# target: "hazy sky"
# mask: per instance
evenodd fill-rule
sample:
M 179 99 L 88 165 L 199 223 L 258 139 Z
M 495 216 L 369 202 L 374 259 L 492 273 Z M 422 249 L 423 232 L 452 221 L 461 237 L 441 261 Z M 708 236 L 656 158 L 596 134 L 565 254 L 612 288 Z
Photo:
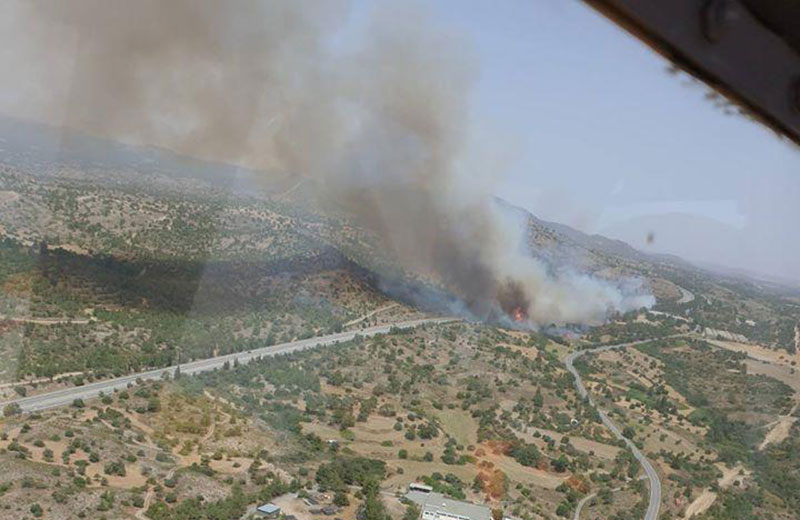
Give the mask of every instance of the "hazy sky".
M 668 63 L 578 0 L 439 0 L 416 4 L 431 13 L 441 32 L 430 46 L 452 37 L 451 44 L 471 55 L 477 82 L 469 92 L 470 127 L 479 164 L 491 171 L 494 193 L 542 217 L 568 224 L 584 231 L 622 239 L 644 250 L 675 253 L 686 258 L 800 280 L 800 150 L 744 117 L 727 115 L 706 98 L 707 88 L 681 74 L 668 74 Z M 0 65 L 15 73 L 0 81 L 0 109 L 15 114 L 25 105 L 23 98 L 62 99 L 53 111 L 36 104 L 39 118 L 58 125 L 82 100 L 91 102 L 95 93 L 83 88 L 84 70 L 91 70 L 93 54 L 77 52 L 104 34 L 102 27 L 55 39 L 57 46 L 72 45 L 77 51 L 53 62 L 24 58 L 28 43 L 55 38 L 51 30 L 35 33 L 13 16 L 1 16 L 16 3 L 8 0 L 0 5 L 0 33 L 10 40 L 0 47 Z M 386 5 L 383 0 L 354 0 L 349 19 L 339 5 L 326 3 L 327 18 L 348 20 L 331 47 L 346 50 L 375 5 Z M 269 130 L 273 119 L 254 118 L 247 102 L 241 115 L 232 110 L 210 113 L 213 131 L 223 122 L 231 123 L 224 133 L 236 146 L 251 128 Z M 250 43 L 259 49 L 264 39 L 285 43 L 282 27 L 275 17 L 260 22 L 256 17 L 243 23 L 255 35 Z M 101 100 L 108 102 L 128 85 L 124 59 L 109 77 L 116 81 Z M 455 100 L 460 86 L 436 84 L 438 74 L 432 73 L 415 82 L 437 92 L 450 89 Z M 182 101 L 184 83 L 193 86 L 189 94 L 206 94 L 203 83 L 174 81 L 169 84 Z M 247 73 L 254 66 L 222 62 L 221 69 Z M 139 116 L 137 105 L 118 111 L 117 116 Z M 311 1 L 306 7 L 313 19 L 322 10 Z M 170 105 L 169 121 L 183 114 Z M 303 34 L 298 34 L 293 48 L 302 49 Z M 429 101 L 446 106 L 448 97 Z M 644 240 L 651 232 L 656 239 L 650 245 Z M 160 11 L 151 23 L 158 30 Z M 149 38 L 138 42 L 147 51 Z M 304 56 L 292 56 L 302 65 Z
M 465 32 L 474 46 L 480 72 L 473 105 L 476 131 L 487 136 L 507 135 L 512 159 L 497 194 L 547 219 L 564 222 L 582 230 L 624 239 L 640 249 L 672 252 L 693 259 L 800 279 L 800 155 L 796 146 L 779 140 L 772 132 L 741 117 L 726 115 L 703 96 L 708 89 L 681 76 L 667 74 L 668 62 L 577 0 L 529 0 L 494 2 L 454 0 L 436 3 L 437 18 Z M 648 230 L 655 233 L 654 245 L 644 243 Z

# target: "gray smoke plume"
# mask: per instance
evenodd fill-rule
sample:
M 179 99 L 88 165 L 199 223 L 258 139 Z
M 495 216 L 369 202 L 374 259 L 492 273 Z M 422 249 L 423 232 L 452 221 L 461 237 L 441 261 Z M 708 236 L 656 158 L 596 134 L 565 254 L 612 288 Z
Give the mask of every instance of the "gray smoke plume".
M 653 302 L 651 297 L 627 297 L 613 284 L 579 274 L 549 269 L 531 256 L 525 236 L 526 223 L 498 207 L 487 186 L 492 175 L 475 168 L 469 146 L 468 95 L 476 70 L 461 38 L 433 25 L 420 7 L 382 7 L 373 12 L 364 30 L 345 37 L 350 5 L 333 1 L 260 0 L 136 0 L 7 1 L 0 9 L 1 66 L 17 73 L 0 78 L 0 111 L 126 141 L 165 147 L 192 156 L 242 164 L 267 171 L 288 172 L 310 178 L 326 198 L 351 212 L 362 224 L 378 233 L 392 254 L 409 270 L 437 278 L 478 317 L 509 316 L 535 324 L 600 322 L 612 311 L 623 311 Z

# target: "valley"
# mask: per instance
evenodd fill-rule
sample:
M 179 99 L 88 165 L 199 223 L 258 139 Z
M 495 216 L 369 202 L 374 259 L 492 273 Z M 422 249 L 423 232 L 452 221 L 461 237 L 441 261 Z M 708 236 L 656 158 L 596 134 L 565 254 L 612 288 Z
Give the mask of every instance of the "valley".
M 422 485 L 453 500 L 487 506 L 496 516 L 514 519 L 797 519 L 800 462 L 796 333 L 800 317 L 800 294 L 793 288 L 706 271 L 673 257 L 646 255 L 624 244 L 526 216 L 532 253 L 550 265 L 571 264 L 600 279 L 636 278 L 655 296 L 656 306 L 611 314 L 603 325 L 555 324 L 539 327 L 474 319 L 441 280 L 404 271 L 375 235 L 335 208 L 322 208 L 307 183 L 284 178 L 255 190 L 231 187 L 214 164 L 196 164 L 204 174 L 183 175 L 186 165 L 171 167 L 171 157 L 145 161 L 152 152 L 124 150 L 104 157 L 65 152 L 55 158 L 20 145 L 0 163 L 0 403 L 0 506 L 3 518 L 234 519 L 256 517 L 256 507 L 270 501 L 295 518 L 417 519 L 415 505 L 404 498 L 410 484 Z

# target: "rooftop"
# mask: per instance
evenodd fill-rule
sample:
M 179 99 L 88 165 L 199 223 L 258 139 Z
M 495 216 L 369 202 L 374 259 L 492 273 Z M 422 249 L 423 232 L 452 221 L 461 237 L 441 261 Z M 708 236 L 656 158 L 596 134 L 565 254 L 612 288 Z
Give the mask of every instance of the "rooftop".
M 491 520 L 491 509 L 486 506 L 459 501 L 451 499 L 440 493 L 432 492 L 424 492 L 409 490 L 405 496 L 405 498 L 421 506 L 424 515 L 425 512 L 446 514 L 451 517 L 456 517 L 465 520 Z
M 272 514 L 280 511 L 280 507 L 274 504 L 270 503 L 259 506 L 256 511 L 267 514 Z

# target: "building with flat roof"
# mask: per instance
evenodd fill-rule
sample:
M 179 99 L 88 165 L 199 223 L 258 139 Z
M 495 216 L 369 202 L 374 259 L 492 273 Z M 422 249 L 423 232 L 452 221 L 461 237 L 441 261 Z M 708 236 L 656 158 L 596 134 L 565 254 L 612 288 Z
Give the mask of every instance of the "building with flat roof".
M 420 520 L 492 520 L 491 509 L 484 505 L 480 505 L 451 499 L 440 493 L 434 492 L 424 492 L 416 490 L 409 490 L 405 496 L 406 499 L 419 505 L 421 509 Z
M 281 510 L 279 506 L 271 503 L 267 503 L 257 507 L 256 510 L 259 516 L 263 518 L 278 518 Z

